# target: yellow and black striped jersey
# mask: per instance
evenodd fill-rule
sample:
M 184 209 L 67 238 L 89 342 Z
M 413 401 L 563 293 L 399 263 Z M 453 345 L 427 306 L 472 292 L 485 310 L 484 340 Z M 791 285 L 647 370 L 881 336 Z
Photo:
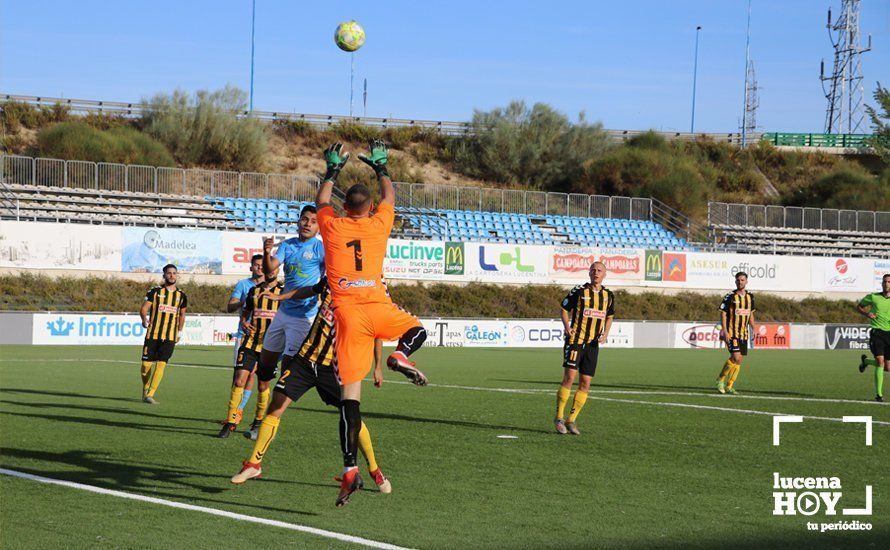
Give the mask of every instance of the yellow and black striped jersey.
M 327 285 L 319 296 L 319 310 L 307 336 L 300 347 L 297 355 L 318 366 L 329 366 L 333 365 L 334 347 L 334 336 L 333 332 L 334 320 L 333 310 L 331 306 L 331 297 Z
M 243 310 L 249 317 L 253 331 L 244 337 L 241 347 L 258 353 L 262 351 L 263 338 L 279 307 L 280 302 L 264 298 L 257 300 L 259 294 L 267 291 L 273 294 L 280 294 L 285 286 L 281 282 L 267 287 L 264 282 L 250 289 L 245 300 Z
M 565 340 L 569 344 L 586 344 L 599 338 L 605 327 L 606 320 L 614 316 L 614 294 L 603 286 L 598 291 L 589 283 L 575 287 L 562 301 L 562 308 L 570 314 L 570 327 L 573 333 Z
M 176 341 L 180 309 L 185 309 L 188 304 L 186 294 L 178 289 L 169 289 L 165 286 L 158 286 L 149 289 L 144 300 L 151 303 L 149 326 L 145 334 L 145 340 L 151 340 Z
M 723 312 L 727 315 L 726 328 L 728 337 L 747 340 L 749 332 L 749 322 L 751 314 L 755 311 L 754 298 L 753 294 L 749 292 L 741 294 L 737 291 L 733 291 L 725 296 L 719 308 Z

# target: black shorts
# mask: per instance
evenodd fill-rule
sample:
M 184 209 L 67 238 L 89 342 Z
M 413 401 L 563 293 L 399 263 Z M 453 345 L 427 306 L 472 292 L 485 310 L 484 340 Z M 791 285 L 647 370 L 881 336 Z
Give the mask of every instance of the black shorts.
M 167 362 L 172 356 L 175 345 L 175 341 L 148 339 L 144 341 L 142 356 L 142 361 L 148 361 L 153 362 L 158 361 Z
M 257 366 L 255 370 L 255 374 L 260 381 L 267 382 L 275 378 L 278 368 L 278 363 L 277 360 L 273 366 L 268 370 L 260 359 L 261 353 L 258 355 Z M 286 356 L 282 358 L 282 362 L 289 360 Z
M 883 356 L 886 360 L 890 354 L 890 331 L 886 331 L 873 328 L 870 333 L 869 346 L 871 353 L 875 356 Z
M 254 373 L 259 363 L 260 354 L 253 350 L 242 347 L 238 351 L 235 367 L 234 367 L 236 371 L 241 370 L 245 370 Z
M 595 340 L 585 345 L 579 344 L 564 344 L 564 362 L 563 367 L 570 369 L 577 370 L 583 375 L 587 375 L 591 376 L 595 375 L 598 360 L 599 342 Z
M 727 347 L 730 353 L 739 353 L 743 356 L 746 356 L 748 353 L 748 343 L 747 339 L 732 338 L 727 345 Z
M 331 406 L 340 406 L 341 394 L 340 382 L 332 366 L 318 366 L 298 356 L 287 362 L 282 374 L 274 388 L 275 391 L 283 393 L 293 401 L 297 401 L 308 391 L 314 387 L 322 401 Z

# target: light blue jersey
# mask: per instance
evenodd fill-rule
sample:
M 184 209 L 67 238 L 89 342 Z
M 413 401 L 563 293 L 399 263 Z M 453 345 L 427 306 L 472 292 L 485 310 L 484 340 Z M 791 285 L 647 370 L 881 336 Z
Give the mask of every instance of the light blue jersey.
M 285 284 L 284 289 L 287 291 L 302 287 L 317 284 L 324 272 L 324 248 L 321 240 L 316 237 L 303 242 L 298 238 L 290 238 L 281 243 L 275 256 L 281 263 L 281 268 L 285 276 Z M 279 311 L 290 316 L 299 317 L 314 318 L 318 309 L 318 300 L 316 296 L 301 300 L 285 300 L 279 307 Z
M 238 299 L 241 303 L 242 309 L 250 289 L 254 287 L 255 283 L 253 278 L 246 278 L 239 281 L 235 286 L 231 295 L 231 299 Z M 238 329 L 235 335 L 240 338 L 243 335 L 240 322 L 238 324 Z M 241 312 L 239 309 L 239 316 Z

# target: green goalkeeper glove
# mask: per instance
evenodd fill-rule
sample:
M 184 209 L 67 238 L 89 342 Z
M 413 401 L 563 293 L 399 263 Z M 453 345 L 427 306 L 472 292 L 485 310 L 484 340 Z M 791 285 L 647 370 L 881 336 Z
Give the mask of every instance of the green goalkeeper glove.
M 335 182 L 340 172 L 348 160 L 349 156 L 349 152 L 342 152 L 342 144 L 337 143 L 324 150 L 324 158 L 326 162 L 326 173 L 323 181 L 330 181 Z
M 387 169 L 388 153 L 386 144 L 382 140 L 376 139 L 369 143 L 370 152 L 370 156 L 359 155 L 359 159 L 373 168 L 378 177 L 389 177 Z

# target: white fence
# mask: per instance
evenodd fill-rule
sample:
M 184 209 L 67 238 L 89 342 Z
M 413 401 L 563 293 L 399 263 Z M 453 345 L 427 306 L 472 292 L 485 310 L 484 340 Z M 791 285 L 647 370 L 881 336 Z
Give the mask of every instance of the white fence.
M 171 194 L 308 201 L 313 201 L 319 180 L 314 176 L 172 168 L 30 157 L 14 155 L 0 155 L 0 181 L 14 184 L 156 194 Z M 653 216 L 652 199 L 454 186 L 396 182 L 398 207 L 408 207 L 550 215 L 562 215 L 647 220 Z
M 802 207 L 786 207 L 774 205 L 756 205 L 709 202 L 708 209 L 708 225 L 731 225 L 801 229 L 880 232 L 890 232 L 890 212 L 881 212 Z

